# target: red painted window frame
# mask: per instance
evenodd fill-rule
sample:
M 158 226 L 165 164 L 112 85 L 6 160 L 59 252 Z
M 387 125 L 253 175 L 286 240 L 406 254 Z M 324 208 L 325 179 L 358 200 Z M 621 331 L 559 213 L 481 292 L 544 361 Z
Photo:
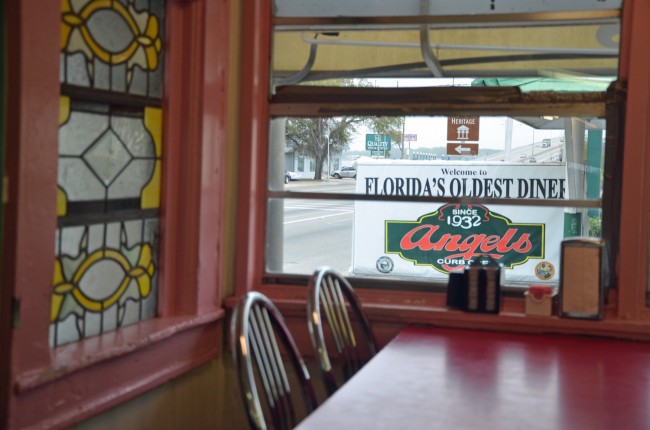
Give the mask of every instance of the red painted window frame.
M 622 20 L 621 51 L 619 61 L 619 79 L 627 85 L 624 130 L 624 136 L 634 136 L 634 140 L 624 141 L 620 223 L 620 250 L 616 268 L 619 288 L 611 294 L 606 319 L 599 322 L 553 318 L 533 319 L 523 316 L 523 300 L 514 300 L 504 306 L 512 311 L 495 316 L 475 315 L 445 311 L 444 294 L 377 290 L 358 290 L 365 308 L 376 321 L 388 324 L 429 323 L 463 327 L 526 331 L 546 331 L 628 337 L 649 340 L 650 308 L 646 306 L 649 222 L 646 215 L 650 209 L 650 178 L 644 166 L 650 165 L 650 139 L 650 61 L 643 43 L 650 38 L 650 28 L 645 23 L 650 17 L 650 6 L 642 0 L 624 1 Z M 305 305 L 305 288 L 266 282 L 264 268 L 269 110 L 269 61 L 271 57 L 272 21 L 270 0 L 253 0 L 244 4 L 244 27 L 250 30 L 243 35 L 243 52 L 239 181 L 241 188 L 239 206 L 240 213 L 249 215 L 238 226 L 238 238 L 242 244 L 237 253 L 237 295 L 250 290 L 260 290 L 273 299 L 283 311 L 294 312 Z
M 8 19 L 8 92 L 7 169 L 10 197 L 6 212 L 2 281 L 0 339 L 0 428 L 65 428 L 144 392 L 218 356 L 221 348 L 220 325 L 225 313 L 221 307 L 222 248 L 228 89 L 230 2 L 205 0 L 187 1 L 167 0 L 164 110 L 164 145 L 159 296 L 159 316 L 113 332 L 52 349 L 48 345 L 49 323 L 56 214 L 56 190 L 59 98 L 60 2 L 37 0 L 26 2 L 3 2 Z

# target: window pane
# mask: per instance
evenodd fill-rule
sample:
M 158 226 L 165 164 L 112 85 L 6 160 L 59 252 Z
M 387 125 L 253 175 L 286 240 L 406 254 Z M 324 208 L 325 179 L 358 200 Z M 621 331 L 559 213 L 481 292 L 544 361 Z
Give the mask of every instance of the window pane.
M 602 191 L 602 172 L 604 161 L 605 119 L 592 117 L 560 117 L 551 115 L 538 117 L 435 116 L 379 117 L 362 116 L 289 118 L 274 120 L 282 123 L 283 130 L 271 137 L 271 150 L 278 154 L 270 158 L 270 182 L 282 183 L 282 177 L 295 166 L 301 175 L 291 177 L 291 182 L 278 188 L 271 185 L 272 190 L 290 189 L 299 192 L 306 189 L 297 185 L 297 181 L 312 179 L 325 181 L 339 179 L 348 184 L 356 184 L 358 165 L 370 163 L 381 164 L 408 173 L 438 177 L 445 176 L 440 167 L 461 169 L 468 163 L 477 166 L 510 166 L 510 170 L 522 167 L 530 171 L 544 170 L 552 166 L 563 173 L 565 182 L 561 194 L 555 189 L 542 191 L 519 189 L 512 186 L 505 190 L 491 188 L 453 190 L 448 187 L 443 191 L 427 188 L 420 190 L 372 182 L 354 188 L 354 192 L 362 194 L 504 198 L 527 198 L 600 199 Z M 434 169 L 434 173 L 425 173 L 424 166 Z M 313 171 L 305 171 L 306 159 Z M 339 192 L 334 188 L 326 192 Z
M 159 98 L 162 94 L 162 55 L 164 20 L 164 0 L 137 1 L 133 4 L 127 5 L 123 2 L 79 1 L 63 0 L 62 5 L 62 22 L 61 83 L 73 86 L 127 93 Z
M 269 231 L 269 244 L 267 256 L 267 271 L 274 273 L 312 274 L 316 267 L 328 265 L 344 273 L 350 273 L 352 257 L 352 233 L 355 202 L 350 201 L 305 199 L 270 199 L 268 209 Z
M 468 204 L 446 204 L 363 202 L 346 200 L 300 199 L 272 199 L 269 205 L 269 229 L 267 263 L 267 272 L 310 275 L 317 267 L 325 265 L 333 267 L 349 276 L 446 283 L 449 272 L 460 270 L 472 259 L 485 254 L 491 255 L 505 266 L 505 282 L 507 286 L 526 287 L 532 283 L 558 284 L 560 265 L 560 242 L 565 238 L 581 234 L 600 238 L 601 216 L 599 209 L 576 211 L 575 208 Z
M 56 233 L 55 266 L 51 301 L 50 346 L 56 346 L 103 333 L 155 316 L 157 303 L 159 218 L 162 156 L 162 112 L 161 108 L 163 61 L 164 0 L 137 0 L 129 2 L 75 1 L 63 0 L 62 5 L 61 90 L 59 135 L 58 194 L 57 204 L 58 228 Z
M 547 1 L 543 2 L 518 0 L 514 2 L 490 2 L 480 3 L 473 0 L 458 0 L 451 2 L 444 0 L 429 0 L 424 2 L 425 10 L 421 0 L 402 0 L 398 2 L 387 2 L 383 0 L 372 0 L 361 2 L 353 2 L 345 0 L 330 0 L 326 2 L 315 0 L 274 0 L 276 17 L 346 17 L 355 16 L 359 17 L 370 16 L 386 17 L 391 16 L 408 16 L 427 15 L 426 11 L 435 11 L 436 15 L 466 15 L 470 10 L 472 14 L 488 16 L 492 14 L 544 12 L 557 11 L 585 11 L 615 9 L 621 8 L 621 0 L 573 0 L 569 2 L 562 0 Z
M 459 117 L 408 116 L 404 117 L 374 117 L 292 118 L 273 120 L 271 149 L 284 155 L 284 166 L 292 166 L 297 152 L 312 154 L 317 170 L 321 166 L 321 179 L 306 178 L 282 181 L 283 166 L 269 165 L 270 190 L 277 193 L 292 192 L 270 200 L 267 270 L 273 273 L 311 274 L 319 265 L 333 266 L 351 276 L 365 276 L 445 282 L 449 272 L 463 267 L 470 259 L 485 253 L 496 256 L 506 267 L 506 284 L 514 286 L 558 282 L 560 242 L 566 237 L 582 235 L 600 237 L 602 217 L 599 209 L 603 180 L 605 121 L 599 118 L 543 117 Z M 313 197 L 313 193 L 324 195 L 336 193 L 359 195 L 360 199 L 341 200 Z M 567 207 L 563 200 L 582 201 L 580 207 Z M 432 197 L 439 200 L 425 203 L 414 200 Z M 465 202 L 464 198 L 485 199 L 477 202 Z M 391 202 L 389 197 L 402 198 Z M 372 201 L 373 196 L 384 201 Z M 269 160 L 283 160 L 273 156 Z
M 478 253 L 493 253 L 506 265 L 506 283 L 525 286 L 533 282 L 558 284 L 560 240 L 571 235 L 600 236 L 605 141 L 605 94 L 618 73 L 621 1 L 519 2 L 480 4 L 475 2 L 413 1 L 328 2 L 281 0 L 274 2 L 270 152 L 269 163 L 269 249 L 278 251 L 269 255 L 268 271 L 310 274 L 317 265 L 333 265 L 353 276 L 445 281 L 449 271 L 457 270 Z M 349 252 L 330 246 L 318 253 L 302 252 L 300 243 L 320 236 L 319 223 L 337 217 Z M 324 217 L 324 203 L 353 203 L 351 220 L 338 215 Z M 305 175 L 292 172 L 305 156 L 315 170 Z M 306 229 L 293 237 L 277 228 L 298 223 Z M 310 209 L 299 218 L 288 220 L 300 204 Z M 292 266 L 285 259 L 300 255 L 304 267 Z M 323 242 L 337 236 L 328 223 Z M 329 193 L 342 193 L 346 198 L 327 199 Z M 425 87 L 454 87 L 440 91 Z M 467 105 L 466 113 L 457 109 Z
M 273 64 L 275 85 L 295 84 L 305 81 L 343 78 L 422 77 L 516 77 L 557 78 L 581 76 L 617 76 L 619 26 L 610 23 L 600 25 L 561 27 L 556 26 L 494 29 L 438 29 L 429 31 L 431 62 L 427 63 L 420 47 L 420 30 L 413 30 L 343 31 L 332 33 L 296 32 L 287 31 L 277 32 L 274 36 Z M 310 55 L 315 49 L 316 54 L 310 62 Z M 504 80 L 507 86 L 513 84 Z

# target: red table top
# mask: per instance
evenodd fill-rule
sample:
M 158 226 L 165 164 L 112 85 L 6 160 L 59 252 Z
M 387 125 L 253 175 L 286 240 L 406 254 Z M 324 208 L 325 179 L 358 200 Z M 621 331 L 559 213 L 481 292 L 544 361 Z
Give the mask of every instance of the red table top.
M 340 430 L 347 429 L 399 430 L 416 429 L 565 429 L 569 430 L 596 429 L 650 429 L 650 344 L 616 340 L 565 336 L 503 333 L 430 327 L 408 327 L 386 346 L 358 373 L 298 426 L 299 430 L 314 429 Z

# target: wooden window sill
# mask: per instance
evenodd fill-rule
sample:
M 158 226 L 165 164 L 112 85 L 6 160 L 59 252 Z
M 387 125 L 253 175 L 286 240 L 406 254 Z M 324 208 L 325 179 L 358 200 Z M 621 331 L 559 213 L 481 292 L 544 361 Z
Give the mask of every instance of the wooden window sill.
M 213 359 L 218 357 L 222 341 L 219 326 L 225 315 L 225 309 L 215 308 L 198 316 L 184 317 L 163 317 L 144 321 L 122 329 L 53 349 L 49 366 L 28 370 L 16 375 L 14 379 L 18 422 L 12 424 L 17 428 L 65 428 L 140 394 Z M 49 410 L 48 414 L 29 414 L 29 410 Z M 52 392 L 58 393 L 56 403 L 51 397 Z
M 606 317 L 602 320 L 574 319 L 555 316 L 529 316 L 524 313 L 524 298 L 507 297 L 502 300 L 502 312 L 498 314 L 473 313 L 446 309 L 445 293 L 427 293 L 358 289 L 357 292 L 363 304 L 363 308 L 374 325 L 401 327 L 408 324 L 427 324 L 448 327 L 515 332 L 582 335 L 618 338 L 643 341 L 650 341 L 650 321 L 624 319 L 616 315 L 616 294 L 610 294 L 610 304 L 606 309 Z M 261 285 L 259 290 L 265 294 L 275 303 L 286 318 L 304 318 L 306 303 L 306 287 L 300 286 Z M 230 298 L 224 302 L 228 308 L 236 303 L 235 298 Z M 386 333 L 393 333 L 389 328 Z

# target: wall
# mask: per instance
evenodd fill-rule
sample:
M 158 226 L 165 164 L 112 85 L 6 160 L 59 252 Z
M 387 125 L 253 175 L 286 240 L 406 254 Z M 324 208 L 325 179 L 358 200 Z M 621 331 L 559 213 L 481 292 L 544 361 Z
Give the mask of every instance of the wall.
M 95 417 L 73 428 L 77 430 L 112 430 L 118 428 L 122 430 L 146 430 L 150 429 L 163 430 L 190 429 L 248 429 L 243 408 L 234 385 L 234 373 L 228 356 L 219 360 L 215 360 L 128 402 Z

